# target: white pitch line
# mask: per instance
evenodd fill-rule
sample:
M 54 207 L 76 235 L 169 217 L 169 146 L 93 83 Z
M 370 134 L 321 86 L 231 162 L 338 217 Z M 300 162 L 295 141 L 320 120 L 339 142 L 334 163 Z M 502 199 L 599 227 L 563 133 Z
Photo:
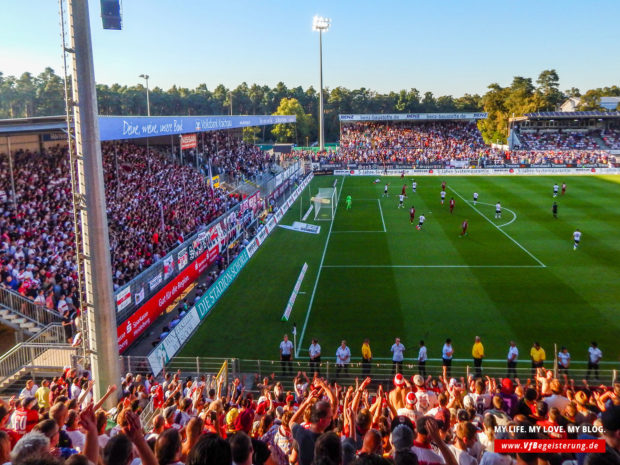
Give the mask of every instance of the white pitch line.
M 307 311 L 306 315 L 300 336 L 298 347 L 295 356 L 297 357 L 299 354 L 299 349 L 301 346 L 311 311 L 321 272 L 323 265 L 333 226 L 338 207 L 338 204 L 337 204 L 330 225 L 319 267 Z M 338 197 L 341 198 L 341 194 L 345 179 L 343 175 Z
M 544 268 L 544 265 L 323 265 L 323 268 Z
M 476 208 L 476 207 L 468 203 L 468 201 L 460 194 L 451 187 L 449 186 L 447 187 L 453 192 L 481 216 L 485 219 L 502 233 L 538 263 L 543 267 L 547 267 L 542 262 L 524 247 L 507 233 Z
M 507 223 L 499 225 L 497 225 L 498 229 L 509 225 L 514 222 L 517 218 L 517 214 L 512 210 L 502 206 L 502 209 L 511 212 L 513 215 L 513 219 Z M 476 202 L 483 205 L 491 206 L 495 206 L 495 204 L 486 203 L 482 202 Z M 470 206 L 473 205 L 473 201 L 466 201 L 468 202 L 465 202 L 470 204 Z
M 350 230 L 344 231 L 346 230 L 343 230 L 339 231 L 332 231 L 333 234 L 340 233 L 384 233 L 387 231 L 378 231 L 380 230 L 374 231 L 364 231 L 354 230 Z
M 379 206 L 381 216 L 383 227 L 383 232 L 386 232 L 386 227 L 382 210 L 382 208 L 381 204 L 380 199 L 377 199 L 377 202 Z

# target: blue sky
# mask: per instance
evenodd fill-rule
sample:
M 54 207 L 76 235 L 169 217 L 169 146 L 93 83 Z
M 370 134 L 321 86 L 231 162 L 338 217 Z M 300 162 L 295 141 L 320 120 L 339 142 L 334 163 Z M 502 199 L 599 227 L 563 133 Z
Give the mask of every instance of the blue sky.
M 310 29 L 313 15 L 318 14 L 332 18 L 332 28 L 324 36 L 324 83 L 326 87 L 368 88 L 381 92 L 412 88 L 457 96 L 470 92 L 483 93 L 490 82 L 508 85 L 515 74 L 535 78 L 542 69 L 553 68 L 559 72 L 562 91 L 574 86 L 582 90 L 620 83 L 620 30 L 615 23 L 620 15 L 620 1 L 492 0 L 377 1 L 353 0 L 309 1 L 287 0 L 233 0 L 216 2 L 211 0 L 123 0 L 123 31 L 104 31 L 101 25 L 99 1 L 89 0 L 96 78 L 99 83 L 137 84 L 141 73 L 150 74 L 150 85 L 168 88 L 173 84 L 192 88 L 203 82 L 212 90 L 218 83 L 234 88 L 242 82 L 274 85 L 281 80 L 288 86 L 318 87 L 318 34 Z M 6 75 L 30 71 L 37 74 L 50 65 L 60 74 L 61 63 L 57 0 L 31 0 L 19 2 L 2 2 L 3 21 L 0 30 L 0 70 Z

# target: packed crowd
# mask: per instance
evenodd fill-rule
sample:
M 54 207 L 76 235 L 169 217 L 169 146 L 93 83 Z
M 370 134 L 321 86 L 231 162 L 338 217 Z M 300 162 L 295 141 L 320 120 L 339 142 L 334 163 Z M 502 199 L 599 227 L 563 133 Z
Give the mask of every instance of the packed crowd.
M 605 130 L 601 131 L 601 137 L 607 145 L 609 149 L 614 150 L 620 150 L 620 131 L 618 130 L 608 129 L 610 130 Z
M 423 164 L 441 162 L 448 162 L 452 160 L 477 159 L 481 150 L 487 150 L 475 122 L 389 123 L 373 122 L 348 124 L 342 126 L 340 142 L 340 148 L 335 161 L 370 163 L 416 163 Z
M 218 188 L 210 189 L 207 178 L 189 164 L 181 166 L 173 163 L 157 149 L 151 148 L 148 153 L 145 147 L 132 144 L 103 143 L 102 148 L 113 279 L 116 289 L 160 259 L 199 227 L 208 224 L 238 203 L 241 197 Z M 63 315 L 65 311 L 74 312 L 78 299 L 71 186 L 68 155 L 65 148 L 57 147 L 38 153 L 20 150 L 13 157 L 16 199 L 13 203 L 8 156 L 0 156 L 0 285 L 13 290 Z M 211 159 L 215 167 L 231 175 L 254 175 L 267 166 L 267 161 L 256 147 L 251 147 L 217 134 L 207 138 L 205 147 L 213 150 Z
M 245 143 L 244 141 L 231 137 L 229 133 L 222 131 L 217 131 L 204 134 L 204 152 L 211 155 L 210 160 L 215 174 L 224 174 L 230 178 L 237 179 L 243 178 L 253 180 L 262 173 L 268 170 L 272 161 L 268 155 L 255 145 Z M 202 136 L 198 148 L 202 151 Z
M 520 132 L 519 137 L 522 144 L 525 145 L 524 149 L 529 149 L 535 151 L 554 150 L 558 151 L 577 150 L 581 150 L 592 151 L 602 149 L 594 136 L 600 135 L 594 131 L 583 132 L 567 131 L 560 130 L 551 132 Z
M 594 465 L 618 464 L 620 455 L 620 382 L 608 387 L 553 378 L 552 373 L 540 368 L 532 379 L 452 378 L 395 375 L 389 386 L 374 382 L 370 377 L 343 386 L 317 376 L 298 371 L 290 389 L 272 375 L 261 380 L 255 376 L 252 387 L 239 377 L 225 386 L 224 379 L 207 376 L 182 378 L 181 373 L 164 373 L 164 378 L 127 374 L 117 388 L 111 385 L 101 400 L 94 403 L 90 373 L 68 368 L 60 377 L 42 381 L 40 388 L 30 379 L 18 397 L 0 405 L 0 462 L 15 465 L 38 464 L 169 465 L 390 465 L 535 465 L 564 463 Z M 498 441 L 507 439 L 603 439 L 604 453 L 502 453 Z M 150 425 L 141 425 L 140 414 L 151 400 L 158 413 Z M 113 395 L 119 400 L 114 409 L 103 410 L 104 401 Z M 531 425 L 540 426 L 540 432 L 522 432 Z

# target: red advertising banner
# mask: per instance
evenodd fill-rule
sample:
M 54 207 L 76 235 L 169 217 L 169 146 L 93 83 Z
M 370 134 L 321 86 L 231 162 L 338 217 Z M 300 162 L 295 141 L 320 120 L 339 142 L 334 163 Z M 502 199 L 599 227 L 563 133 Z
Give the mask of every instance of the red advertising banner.
M 150 324 L 158 318 L 162 313 L 190 284 L 196 280 L 199 276 L 210 264 L 214 262 L 218 255 L 218 248 L 215 247 L 211 250 L 207 250 L 200 255 L 191 265 L 186 268 L 173 280 L 165 286 L 127 319 L 117 327 L 117 331 L 119 350 L 121 354 L 139 337 Z
M 197 145 L 197 135 L 195 134 L 188 134 L 184 135 L 181 135 L 180 140 L 181 138 L 181 149 L 186 149 L 195 148 Z

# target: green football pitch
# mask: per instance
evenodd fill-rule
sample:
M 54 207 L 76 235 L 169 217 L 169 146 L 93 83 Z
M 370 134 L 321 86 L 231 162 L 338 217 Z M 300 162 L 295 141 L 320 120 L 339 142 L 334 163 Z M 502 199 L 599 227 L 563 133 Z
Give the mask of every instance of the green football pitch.
M 408 350 L 405 357 L 416 357 L 419 339 L 425 339 L 430 358 L 440 358 L 443 341 L 451 336 L 456 358 L 470 358 L 473 339 L 478 334 L 484 341 L 487 359 L 505 359 L 509 341 L 515 340 L 521 352 L 520 360 L 527 359 L 532 342 L 537 339 L 547 351 L 547 358 L 553 358 L 553 343 L 568 346 L 574 360 L 585 360 L 590 341 L 597 340 L 607 361 L 619 361 L 620 350 L 620 178 L 611 176 L 555 177 L 418 177 L 417 193 L 411 193 L 412 177 L 379 177 L 335 177 L 316 177 L 280 222 L 287 226 L 298 220 L 320 187 L 331 187 L 336 179 L 339 198 L 334 220 L 313 222 L 322 227 L 319 235 L 278 228 L 259 249 L 179 355 L 271 359 L 277 359 L 279 342 L 296 322 L 299 356 L 305 356 L 312 337 L 319 338 L 324 359 L 332 359 L 341 340 L 346 339 L 354 357 L 359 357 L 363 339 L 369 337 L 375 359 L 388 358 L 394 337 L 399 336 Z M 288 322 L 280 320 L 304 261 L 309 265 Z M 552 198 L 553 183 L 567 182 L 567 194 Z M 404 208 L 398 208 L 398 196 L 404 184 L 408 185 Z M 573 232 L 578 228 L 583 234 L 578 250 L 573 250 Z M 447 181 L 445 204 L 440 203 L 441 181 Z M 468 235 L 460 238 L 461 224 L 466 218 L 469 223 Z M 422 231 L 415 229 L 420 214 L 427 216 Z M 495 219 L 495 203 L 502 202 L 502 217 Z M 551 209 L 554 199 L 559 204 L 558 219 L 553 217 Z M 409 208 L 414 205 L 417 222 L 409 222 Z M 452 196 L 457 204 L 452 215 L 447 204 Z M 344 206 L 347 194 L 353 199 L 350 211 Z M 389 197 L 382 196 L 385 183 L 389 181 Z M 473 206 L 472 193 L 479 192 L 478 204 Z

